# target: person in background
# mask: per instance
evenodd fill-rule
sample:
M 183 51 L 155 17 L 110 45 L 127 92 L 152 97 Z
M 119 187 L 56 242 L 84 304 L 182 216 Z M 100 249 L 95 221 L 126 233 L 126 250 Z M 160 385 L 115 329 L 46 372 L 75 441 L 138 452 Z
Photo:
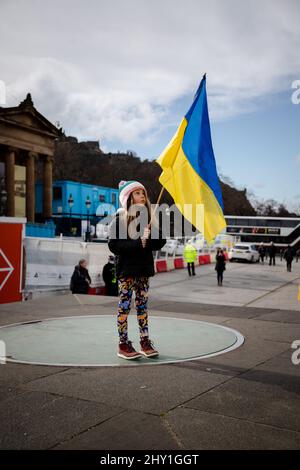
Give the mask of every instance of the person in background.
M 283 259 L 285 250 L 283 249 L 284 248 L 280 249 L 280 261 L 284 260 Z
M 222 286 L 223 280 L 223 272 L 225 271 L 226 267 L 226 259 L 224 253 L 222 249 L 218 248 L 216 256 L 216 262 L 215 269 L 217 272 L 217 276 L 218 286 Z
M 88 294 L 88 291 L 91 283 L 91 279 L 87 268 L 87 262 L 85 259 L 81 259 L 78 264 L 75 268 L 71 278 L 70 286 L 70 290 L 71 290 L 73 294 Z
M 265 248 L 263 244 L 264 243 L 261 243 L 258 249 L 259 254 L 261 262 L 264 264 L 264 260 L 266 252 Z
M 272 241 L 269 248 L 269 265 L 271 266 L 273 262 L 273 265 L 275 265 L 276 247 Z
M 111 296 L 118 296 L 118 284 L 116 275 L 115 256 L 109 254 L 108 261 L 104 266 L 102 271 L 102 275 L 106 288 L 106 295 Z
M 294 259 L 294 254 L 292 249 L 290 245 L 288 245 L 288 246 L 284 253 L 284 259 L 286 260 L 287 266 L 287 271 L 290 272 L 291 272 L 293 257 Z
M 189 276 L 195 276 L 195 267 L 194 263 L 197 258 L 197 251 L 195 247 L 193 245 L 191 241 L 188 241 L 184 249 L 184 259 L 187 264 L 188 272 Z

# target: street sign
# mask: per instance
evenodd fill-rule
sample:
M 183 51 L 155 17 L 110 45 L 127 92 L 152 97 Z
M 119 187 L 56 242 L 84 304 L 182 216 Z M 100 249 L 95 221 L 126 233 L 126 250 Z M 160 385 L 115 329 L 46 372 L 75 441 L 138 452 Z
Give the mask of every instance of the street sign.
M 19 301 L 22 301 L 22 287 L 23 255 L 23 235 L 24 219 L 16 219 L 1 217 L 0 220 L 0 304 Z

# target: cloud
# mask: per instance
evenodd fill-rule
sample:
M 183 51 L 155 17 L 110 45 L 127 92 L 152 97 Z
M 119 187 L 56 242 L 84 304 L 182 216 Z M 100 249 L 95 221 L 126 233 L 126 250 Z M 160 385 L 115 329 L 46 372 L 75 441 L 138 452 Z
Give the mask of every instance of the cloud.
M 268 186 L 264 183 L 262 182 L 258 182 L 254 184 L 253 183 L 253 187 L 256 189 L 262 189 L 267 187 Z
M 245 2 L 234 0 L 205 2 L 200 0 L 187 0 L 183 3 L 178 0 L 125 0 L 100 1 L 89 0 L 88 7 L 80 0 L 45 3 L 41 9 L 38 0 L 11 2 L 1 0 L 0 15 L 4 18 L 0 35 L 0 66 L 7 89 L 8 106 L 16 105 L 30 90 L 37 108 L 52 121 L 60 121 L 67 133 L 85 138 L 102 138 L 124 142 L 150 141 L 174 120 L 171 107 L 179 99 L 191 100 L 203 73 L 207 73 L 209 107 L 212 120 L 222 120 L 255 110 L 261 98 L 290 88 L 291 80 L 299 78 L 300 62 L 299 50 L 300 34 L 298 23 L 300 9 L 299 2 L 272 0 Z

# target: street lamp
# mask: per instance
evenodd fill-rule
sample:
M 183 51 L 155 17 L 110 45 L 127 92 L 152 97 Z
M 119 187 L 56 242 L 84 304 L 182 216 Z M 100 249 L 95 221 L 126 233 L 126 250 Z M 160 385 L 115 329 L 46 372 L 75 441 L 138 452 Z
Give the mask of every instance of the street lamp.
M 90 241 L 90 232 L 89 215 L 89 210 L 91 206 L 91 201 L 88 195 L 85 202 L 85 203 L 87 210 L 87 223 L 86 238 L 86 242 Z
M 6 210 L 7 194 L 6 190 L 3 189 L 1 192 L 1 208 L 0 215 L 2 215 L 4 216 L 6 212 Z
M 168 206 L 165 210 L 165 213 L 167 217 L 166 224 L 167 222 L 167 233 L 169 233 L 171 237 L 172 236 L 171 223 L 171 212 L 169 207 Z
M 72 218 L 71 212 L 72 214 L 72 209 L 74 202 L 72 195 L 71 193 L 69 196 L 68 203 L 70 210 L 70 235 L 72 235 L 72 220 L 71 216 Z
M 1 188 L 0 195 L 0 216 L 5 216 L 6 211 L 7 193 L 5 189 L 5 187 L 4 178 L 1 178 L 0 185 L 0 190 Z

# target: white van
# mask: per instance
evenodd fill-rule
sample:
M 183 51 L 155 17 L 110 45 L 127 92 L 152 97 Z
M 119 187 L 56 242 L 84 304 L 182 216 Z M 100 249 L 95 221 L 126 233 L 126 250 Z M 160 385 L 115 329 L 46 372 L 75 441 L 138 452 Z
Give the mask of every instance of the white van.
M 98 239 L 107 240 L 109 236 L 109 226 L 104 224 L 98 223 L 96 226 L 96 236 Z
M 254 244 L 243 242 L 239 242 L 229 251 L 228 256 L 230 261 L 239 260 L 244 260 L 250 262 L 258 262 L 259 260 L 259 254 Z

